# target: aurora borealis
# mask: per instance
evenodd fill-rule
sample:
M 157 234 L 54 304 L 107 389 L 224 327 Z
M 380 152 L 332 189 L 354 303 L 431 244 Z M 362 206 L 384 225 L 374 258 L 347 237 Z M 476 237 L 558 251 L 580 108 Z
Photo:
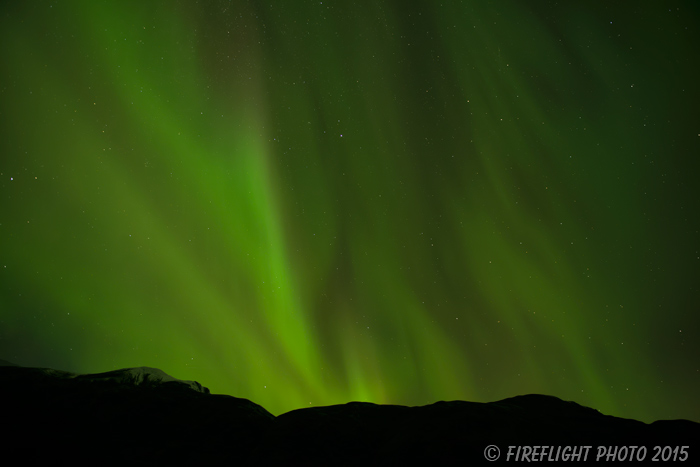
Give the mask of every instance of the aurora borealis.
M 180 379 L 197 380 L 215 392 L 253 399 L 276 415 L 296 408 L 352 401 L 420 405 L 442 400 L 492 401 L 526 393 L 548 394 L 599 409 L 602 413 L 644 420 L 683 418 L 700 421 L 700 349 L 698 338 L 700 284 L 698 28 L 699 8 L 693 1 L 635 3 L 491 1 L 154 1 L 5 1 L 0 8 L 2 43 L 0 169 L 0 357 L 25 366 L 43 366 L 84 373 L 145 365 L 159 368 Z

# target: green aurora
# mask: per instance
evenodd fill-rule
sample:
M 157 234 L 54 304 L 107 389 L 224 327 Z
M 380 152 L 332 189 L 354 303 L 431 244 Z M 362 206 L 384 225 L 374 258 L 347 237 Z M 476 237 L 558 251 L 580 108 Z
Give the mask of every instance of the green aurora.
M 421 406 L 440 400 L 492 401 L 527 393 L 549 394 L 599 409 L 602 413 L 644 420 L 683 418 L 699 421 L 700 202 L 698 179 L 700 140 L 698 51 L 700 15 L 696 1 L 634 3 L 494 1 L 83 1 L 3 1 L 0 12 L 2 42 L 0 166 L 0 357 L 20 364 L 91 373 L 147 364 L 181 379 L 197 380 L 215 392 L 251 399 L 276 414 L 302 407 L 360 401 Z

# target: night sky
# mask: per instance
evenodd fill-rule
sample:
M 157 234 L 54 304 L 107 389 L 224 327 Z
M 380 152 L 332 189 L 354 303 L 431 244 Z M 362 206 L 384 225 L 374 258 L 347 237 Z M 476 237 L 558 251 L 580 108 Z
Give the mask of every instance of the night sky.
M 143 365 L 160 368 L 179 379 L 197 380 L 214 392 L 249 398 L 276 414 L 302 407 L 361 401 L 414 405 L 457 399 L 484 402 L 530 393 L 548 394 L 596 408 L 606 414 L 645 420 L 684 418 L 700 421 L 700 188 L 699 6 L 695 0 L 647 2 L 397 1 L 88 1 L 4 1 L 0 7 L 0 357 L 18 364 L 92 373 Z

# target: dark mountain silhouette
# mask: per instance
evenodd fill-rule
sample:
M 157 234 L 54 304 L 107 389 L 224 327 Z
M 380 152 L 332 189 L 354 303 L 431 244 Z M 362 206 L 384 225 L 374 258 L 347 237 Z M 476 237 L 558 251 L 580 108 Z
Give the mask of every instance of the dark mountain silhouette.
M 95 374 L 81 375 L 52 369 L 20 367 L 0 360 L 0 393 L 4 406 L 2 424 L 8 431 L 2 440 L 5 462 L 31 464 L 67 462 L 80 465 L 185 465 L 494 465 L 484 458 L 490 444 L 501 450 L 498 462 L 504 462 L 510 445 L 512 456 L 525 454 L 523 446 L 548 446 L 545 457 L 563 456 L 565 447 L 589 446 L 586 462 L 595 462 L 598 447 L 646 446 L 645 461 L 662 454 L 689 461 L 697 457 L 700 446 L 700 424 L 686 420 L 658 421 L 650 424 L 604 415 L 593 409 L 545 395 L 524 395 L 489 403 L 455 401 L 415 407 L 354 402 L 342 405 L 299 409 L 275 417 L 262 407 L 246 399 L 212 394 L 197 382 L 178 380 L 157 369 L 140 367 Z

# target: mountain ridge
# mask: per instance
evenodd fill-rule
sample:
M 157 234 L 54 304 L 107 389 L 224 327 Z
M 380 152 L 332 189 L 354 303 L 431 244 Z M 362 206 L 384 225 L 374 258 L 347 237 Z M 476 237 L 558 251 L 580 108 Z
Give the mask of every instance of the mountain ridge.
M 547 446 L 587 445 L 594 446 L 685 446 L 700 447 L 700 424 L 687 420 L 661 420 L 648 424 L 637 420 L 614 417 L 574 402 L 539 394 L 520 395 L 493 402 L 443 401 L 416 407 L 360 402 L 296 409 L 277 416 L 250 400 L 212 393 L 198 382 L 180 380 L 157 368 L 137 367 L 84 375 L 54 369 L 22 367 L 0 360 L 0 396 L 11 408 L 6 422 L 15 428 L 6 440 L 11 452 L 30 453 L 34 462 L 55 461 L 55 453 L 70 450 L 76 463 L 81 464 L 109 452 L 115 465 L 122 463 L 176 463 L 266 465 L 383 465 L 400 461 L 423 462 L 433 465 L 463 464 L 467 462 L 486 465 L 484 450 L 490 446 L 530 445 Z M 35 444 L 46 448 L 37 450 Z

